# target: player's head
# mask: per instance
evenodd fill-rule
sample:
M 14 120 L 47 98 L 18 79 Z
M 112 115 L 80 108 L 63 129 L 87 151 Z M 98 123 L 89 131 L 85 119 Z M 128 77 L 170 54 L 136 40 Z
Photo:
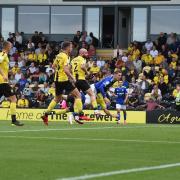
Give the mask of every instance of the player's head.
M 119 71 L 115 71 L 113 77 L 114 75 L 114 80 L 117 81 L 121 80 L 122 76 L 122 73 Z
M 8 52 L 9 52 L 12 46 L 11 42 L 7 41 L 4 41 L 3 46 L 3 50 L 7 51 Z
M 88 56 L 88 52 L 85 48 L 81 48 L 79 51 L 79 55 L 85 58 L 89 57 Z
M 70 54 L 72 50 L 72 43 L 69 41 L 64 41 L 62 44 L 62 50 L 66 52 L 68 54 Z

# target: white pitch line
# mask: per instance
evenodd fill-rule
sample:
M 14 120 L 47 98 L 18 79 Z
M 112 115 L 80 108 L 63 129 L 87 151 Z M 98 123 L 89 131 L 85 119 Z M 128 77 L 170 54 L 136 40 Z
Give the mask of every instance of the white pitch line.
M 132 139 L 111 139 L 95 138 L 79 138 L 69 137 L 65 138 L 67 137 L 62 138 L 58 137 L 42 137 L 26 136 L 0 136 L 0 138 L 17 138 L 28 139 L 32 139 L 45 140 L 43 139 L 50 140 L 68 140 L 85 141 L 99 141 L 116 142 L 124 142 L 141 143 L 154 143 L 171 144 L 180 144 L 180 141 L 164 141 L 148 140 Z
M 47 128 L 49 129 L 36 129 L 30 130 L 32 129 L 19 130 L 15 131 L 17 130 L 0 131 L 0 133 L 7 133 L 22 132 L 33 132 L 48 131 L 65 131 L 80 130 L 96 130 L 111 129 L 127 129 L 142 128 L 148 128 L 148 126 L 124 126 L 118 127 L 118 126 L 116 127 L 101 127 L 85 128 L 65 128 L 53 129 Z
M 130 126 L 126 125 L 128 126 L 124 126 L 108 127 L 99 127 L 85 128 L 81 127 L 83 128 L 63 128 L 55 129 L 51 128 L 43 129 L 30 129 L 18 130 L 14 130 L 0 131 L 0 133 L 8 133 L 25 132 L 35 132 L 52 131 L 64 131 L 81 130 L 97 130 L 114 129 L 128 129 L 145 128 L 180 128 L 180 126 L 166 125 L 148 125 L 134 126 Z
M 115 171 L 99 173 L 95 174 L 92 174 L 80 176 L 75 177 L 59 178 L 55 180 L 83 180 L 95 178 L 105 177 L 109 176 L 125 174 L 141 172 L 148 171 L 164 169 L 175 167 L 179 167 L 180 165 L 180 163 L 175 163 L 173 164 L 167 164 L 156 166 L 144 167 L 140 168 L 128 169 Z

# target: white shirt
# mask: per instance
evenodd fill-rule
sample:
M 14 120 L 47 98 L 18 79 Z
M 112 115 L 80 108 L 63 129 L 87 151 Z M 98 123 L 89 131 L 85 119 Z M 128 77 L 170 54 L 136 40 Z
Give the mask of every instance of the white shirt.
M 158 51 L 156 50 L 152 50 L 151 49 L 150 54 L 153 58 L 157 56 L 158 55 Z
M 123 56 L 122 59 L 122 61 L 126 63 L 128 61 L 128 57 L 127 56 Z
M 47 68 L 46 69 L 46 73 L 49 73 L 50 71 L 51 69 L 54 74 L 54 69 L 49 67 Z
M 138 72 L 139 73 L 142 69 L 142 61 L 140 60 L 136 60 L 138 61 L 133 61 L 133 63 L 135 67 L 135 68 Z
M 36 71 L 36 67 L 30 67 L 29 69 L 31 74 L 35 73 Z
M 145 43 L 145 47 L 147 50 L 151 50 L 153 46 L 153 43 L 151 42 L 147 42 Z
M 20 35 L 18 36 L 16 36 L 16 41 L 20 44 L 22 44 L 22 36 Z
M 21 78 L 21 73 L 19 74 L 20 73 L 16 73 L 15 76 L 15 80 L 18 82 Z
M 28 43 L 28 49 L 33 48 L 35 47 L 33 46 L 35 46 L 33 42 L 32 43 Z
M 41 50 L 41 48 L 37 48 L 35 51 L 36 55 L 40 54 Z

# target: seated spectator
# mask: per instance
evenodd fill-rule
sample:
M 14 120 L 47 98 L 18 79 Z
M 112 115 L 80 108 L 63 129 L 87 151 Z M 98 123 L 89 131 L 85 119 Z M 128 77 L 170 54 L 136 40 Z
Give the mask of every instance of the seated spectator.
M 156 45 L 155 47 L 154 45 L 152 50 L 150 50 L 150 54 L 154 59 L 157 55 L 158 57 L 158 50 L 156 49 Z
M 45 49 L 42 49 L 40 53 L 38 54 L 37 59 L 38 63 L 40 64 L 44 64 L 47 60 L 47 56 L 45 52 Z
M 155 98 L 159 103 L 162 99 L 162 96 L 161 91 L 158 87 L 157 85 L 154 85 L 153 89 L 151 93 L 152 97 Z
M 137 58 L 134 62 L 133 60 L 133 64 L 138 74 L 142 72 L 142 62 L 139 58 L 138 56 Z
M 17 104 L 18 108 L 28 108 L 29 107 L 29 103 L 28 99 L 26 99 L 24 95 L 21 95 L 21 98 L 18 100 Z
M 89 46 L 88 54 L 89 58 L 91 58 L 95 57 L 96 53 L 96 50 L 94 46 L 92 45 Z
M 47 75 L 45 73 L 41 72 L 40 73 L 39 75 L 38 73 L 39 77 L 39 84 L 44 84 L 47 80 Z
M 171 64 L 172 68 L 172 69 L 176 70 L 177 66 L 177 59 L 174 57 L 173 56 Z
M 11 103 L 10 102 L 6 97 L 1 104 L 0 107 L 5 108 L 9 108 Z
M 140 52 L 140 51 L 137 46 L 138 45 L 134 45 L 133 47 L 131 59 L 133 61 L 137 59 L 138 56 L 139 58 Z
M 159 50 L 158 54 L 154 59 L 154 64 L 156 65 L 160 65 L 163 61 L 164 63 L 165 58 Z
M 49 86 L 47 82 L 44 82 L 43 87 L 40 88 L 41 91 L 45 93 L 45 95 L 48 95 L 49 90 Z
M 38 43 L 41 42 L 41 38 L 39 34 L 38 35 L 38 31 L 35 31 L 33 36 L 32 37 L 32 41 L 34 44 L 37 49 L 37 47 Z
M 52 83 L 51 87 L 49 88 L 48 93 L 49 95 L 55 97 L 55 83 Z
M 14 76 L 20 69 L 18 66 L 18 65 L 17 61 L 11 71 Z
M 162 94 L 162 97 L 168 93 L 169 91 L 169 87 L 168 86 L 164 81 L 164 77 L 161 77 L 160 82 L 158 86 L 158 87 L 160 90 Z
M 31 62 L 37 62 L 37 55 L 36 55 L 34 50 L 32 50 L 28 55 L 28 59 L 26 59 L 30 62 L 28 64 Z
M 18 60 L 20 57 L 20 55 L 17 49 L 16 50 L 15 52 L 12 56 L 13 60 L 16 62 L 18 62 Z
M 98 76 L 100 72 L 100 67 L 97 66 L 97 61 L 95 61 L 94 60 L 93 65 L 90 69 L 91 76 L 92 75 Z
M 35 50 L 35 45 L 30 38 L 27 45 L 28 50 L 32 51 Z
M 25 87 L 25 86 L 28 82 L 29 81 L 25 78 L 24 74 L 21 74 L 21 78 L 18 82 L 20 91 L 23 91 Z
M 35 53 L 37 56 L 41 53 L 42 47 L 42 45 L 39 41 L 38 46 L 38 48 L 36 48 Z
M 153 43 L 150 38 L 149 38 L 145 44 L 146 51 L 150 51 L 153 47 Z
M 15 75 L 15 79 L 17 82 L 21 79 L 22 73 L 20 69 L 18 69 L 17 73 Z
M 36 69 L 34 62 L 32 62 L 29 68 L 29 72 L 31 76 L 33 74 L 37 71 L 37 67 Z
M 52 62 L 50 62 L 48 67 L 46 69 L 46 73 L 49 74 L 51 70 L 54 74 L 54 70 L 52 66 Z
M 22 92 L 22 93 L 26 98 L 30 99 L 32 96 L 32 87 L 31 89 L 29 83 L 27 83 L 26 82 L 25 87 Z
M 147 65 L 153 64 L 153 58 L 151 54 L 150 55 L 150 51 L 147 51 L 145 55 L 144 53 L 141 58 L 142 61 Z
M 22 45 L 23 39 L 20 33 L 18 32 L 16 32 L 16 41 L 20 44 L 18 45 Z
M 122 59 L 122 60 L 125 64 L 128 60 L 128 57 L 126 52 L 124 52 L 121 59 Z

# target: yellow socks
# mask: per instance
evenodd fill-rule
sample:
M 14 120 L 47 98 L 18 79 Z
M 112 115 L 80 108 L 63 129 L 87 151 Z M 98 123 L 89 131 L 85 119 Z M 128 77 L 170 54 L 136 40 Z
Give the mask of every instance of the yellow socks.
M 75 99 L 74 106 L 74 112 L 76 113 L 80 113 L 82 111 L 83 107 L 81 99 Z
M 49 105 L 47 111 L 47 113 L 52 111 L 55 107 L 57 104 L 55 100 L 53 99 Z
M 12 102 L 10 105 L 10 111 L 11 115 L 16 115 L 16 103 Z

